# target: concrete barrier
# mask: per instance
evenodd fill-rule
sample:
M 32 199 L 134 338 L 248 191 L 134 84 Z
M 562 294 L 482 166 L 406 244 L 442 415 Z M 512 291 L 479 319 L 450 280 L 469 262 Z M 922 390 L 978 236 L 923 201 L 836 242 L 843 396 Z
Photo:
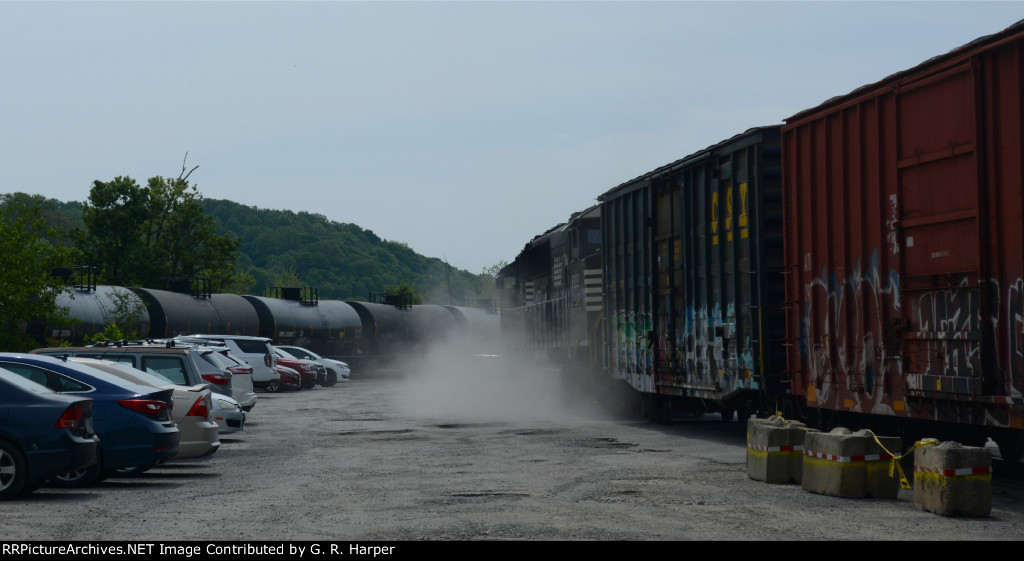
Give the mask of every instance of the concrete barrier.
M 863 498 L 868 496 L 886 499 L 895 499 L 898 495 L 900 486 L 898 478 L 889 475 L 893 454 L 900 454 L 901 439 L 897 437 L 875 437 L 868 431 L 853 432 L 846 428 L 839 427 L 828 433 L 809 433 L 805 436 L 802 472 L 802 487 L 809 492 L 847 498 Z
M 914 462 L 914 504 L 917 509 L 946 516 L 985 517 L 990 515 L 992 504 L 992 486 L 991 453 L 984 448 L 963 446 L 955 442 L 940 442 L 928 438 L 925 446 L 919 446 L 915 449 Z
M 748 476 L 757 481 L 776 484 L 801 483 L 805 434 L 810 430 L 802 423 L 795 421 L 788 421 L 777 416 L 773 416 L 766 419 L 752 418 L 748 420 L 747 435 L 747 462 Z

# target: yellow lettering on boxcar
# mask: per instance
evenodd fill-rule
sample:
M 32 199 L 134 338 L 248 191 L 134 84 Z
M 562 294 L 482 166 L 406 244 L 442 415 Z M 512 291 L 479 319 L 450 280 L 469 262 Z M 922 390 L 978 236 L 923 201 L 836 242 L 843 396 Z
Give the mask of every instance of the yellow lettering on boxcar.
M 718 245 L 718 195 L 717 191 L 712 192 L 711 209 L 711 219 L 712 241 L 712 245 Z
M 740 238 L 745 239 L 749 237 L 748 206 L 748 183 L 741 183 L 739 187 L 740 205 L 741 205 L 740 214 L 738 218 L 738 224 L 740 231 Z
M 733 215 L 733 204 L 732 199 L 733 191 L 731 186 L 726 189 L 726 216 L 725 223 L 726 237 L 727 241 L 733 241 L 732 223 Z

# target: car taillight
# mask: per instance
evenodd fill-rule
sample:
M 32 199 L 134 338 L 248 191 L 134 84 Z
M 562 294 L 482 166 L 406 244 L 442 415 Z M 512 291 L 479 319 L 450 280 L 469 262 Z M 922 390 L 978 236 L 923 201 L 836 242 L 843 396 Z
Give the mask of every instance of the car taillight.
M 203 374 L 202 377 L 205 380 L 211 383 L 219 385 L 227 385 L 231 383 L 231 376 L 226 374 Z
M 192 406 L 186 416 L 196 416 L 204 418 L 208 418 L 210 413 L 206 396 L 201 396 Z
M 81 408 L 75 405 L 72 405 L 65 411 L 55 424 L 55 428 L 76 429 L 84 427 L 85 413 Z
M 227 369 L 233 374 L 237 374 L 252 375 L 252 368 L 242 367 L 231 367 Z
M 167 403 L 158 400 L 142 399 L 125 399 L 117 401 L 120 405 L 128 409 L 142 413 L 158 416 L 167 408 Z
M 264 361 L 266 366 L 268 367 L 272 366 L 272 358 L 271 356 L 268 352 L 264 357 Z

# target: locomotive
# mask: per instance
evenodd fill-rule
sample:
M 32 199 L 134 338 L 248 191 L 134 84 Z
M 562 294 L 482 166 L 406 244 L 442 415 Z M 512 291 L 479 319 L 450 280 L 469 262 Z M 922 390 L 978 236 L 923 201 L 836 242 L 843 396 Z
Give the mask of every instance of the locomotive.
M 727 420 L 777 413 L 827 429 L 840 425 L 902 435 L 909 442 L 926 435 L 977 446 L 994 439 L 1004 459 L 1017 460 L 1024 454 L 1024 105 L 1024 21 L 785 119 L 781 125 L 756 127 L 602 192 L 597 204 L 531 240 L 498 277 L 502 306 L 501 327 L 514 352 L 555 360 L 568 382 L 583 391 L 604 393 L 625 388 L 652 420 L 667 421 L 680 412 L 719 412 Z

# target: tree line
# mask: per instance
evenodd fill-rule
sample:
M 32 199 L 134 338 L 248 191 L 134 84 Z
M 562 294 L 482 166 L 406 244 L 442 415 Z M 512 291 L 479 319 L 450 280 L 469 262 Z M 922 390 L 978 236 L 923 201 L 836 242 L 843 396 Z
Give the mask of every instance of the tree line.
M 421 256 L 401 242 L 388 241 L 356 225 L 330 221 L 323 215 L 254 208 L 229 201 L 204 199 L 183 168 L 179 177 L 152 176 L 143 186 L 127 175 L 108 181 L 93 181 L 86 202 L 63 202 L 23 193 L 0 194 L 0 342 L 0 350 L 30 349 L 34 342 L 24 340 L 24 322 L 33 318 L 57 323 L 66 313 L 53 302 L 68 280 L 52 274 L 57 269 L 74 265 L 94 266 L 97 284 L 166 289 L 170 278 L 208 277 L 213 292 L 268 295 L 271 286 L 315 286 L 321 299 L 366 300 L 372 292 L 400 292 L 416 303 L 458 304 L 493 296 L 494 266 L 477 275 L 451 267 L 445 260 Z

